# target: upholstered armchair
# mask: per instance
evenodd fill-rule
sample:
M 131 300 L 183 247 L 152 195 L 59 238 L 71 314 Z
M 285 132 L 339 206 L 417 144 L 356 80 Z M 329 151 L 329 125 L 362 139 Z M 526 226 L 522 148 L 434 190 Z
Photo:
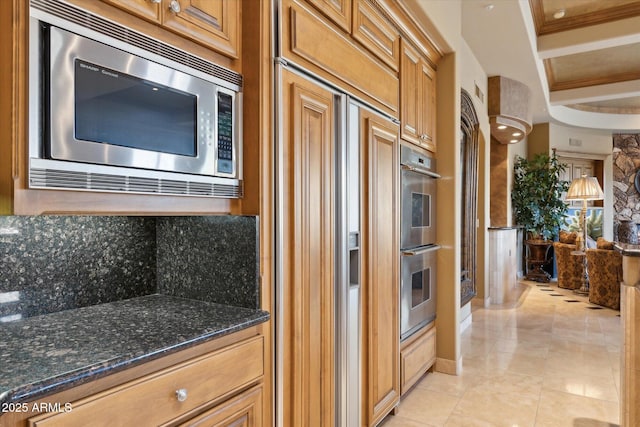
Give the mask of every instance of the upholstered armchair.
M 582 284 L 583 268 L 583 258 L 571 255 L 571 252 L 576 250 L 576 233 L 569 233 L 562 231 L 560 233 L 560 241 L 553 244 L 556 261 L 558 287 L 568 289 L 576 289 L 580 288 Z
M 611 308 L 616 310 L 620 310 L 620 283 L 622 280 L 622 257 L 620 253 L 614 250 L 612 243 L 599 240 L 597 249 L 587 249 L 586 253 L 589 276 L 589 302 Z M 602 249 L 605 247 L 611 247 L 611 249 Z

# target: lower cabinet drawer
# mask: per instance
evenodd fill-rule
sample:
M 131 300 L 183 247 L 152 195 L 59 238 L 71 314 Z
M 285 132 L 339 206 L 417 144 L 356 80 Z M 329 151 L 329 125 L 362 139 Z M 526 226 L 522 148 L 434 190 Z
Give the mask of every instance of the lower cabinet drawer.
M 412 387 L 435 362 L 436 358 L 436 329 L 435 326 L 423 332 L 418 332 L 417 336 L 408 338 L 408 343 L 401 348 L 401 394 L 403 394 Z
M 29 427 L 58 427 L 93 426 L 158 425 L 178 417 L 207 403 L 228 395 L 247 386 L 259 379 L 263 374 L 263 337 L 258 336 L 133 381 L 73 403 L 71 412 L 42 414 L 29 420 Z
M 262 417 L 262 386 L 257 386 L 215 407 L 199 416 L 180 425 L 180 427 L 248 427 L 259 427 L 263 426 Z

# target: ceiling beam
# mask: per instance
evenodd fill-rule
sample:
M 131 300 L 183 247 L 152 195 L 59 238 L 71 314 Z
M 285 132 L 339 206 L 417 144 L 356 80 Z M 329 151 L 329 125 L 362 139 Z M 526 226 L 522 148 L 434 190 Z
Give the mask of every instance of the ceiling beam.
M 549 97 L 549 102 L 551 106 L 575 104 L 633 97 L 640 96 L 640 80 L 627 81 L 615 83 L 591 86 L 580 88 L 555 91 L 550 92 Z
M 537 39 L 537 51 L 538 55 L 541 59 L 545 59 L 613 47 L 640 42 L 640 16 L 623 19 L 618 21 L 599 24 L 584 28 L 579 28 L 571 30 L 539 36 Z

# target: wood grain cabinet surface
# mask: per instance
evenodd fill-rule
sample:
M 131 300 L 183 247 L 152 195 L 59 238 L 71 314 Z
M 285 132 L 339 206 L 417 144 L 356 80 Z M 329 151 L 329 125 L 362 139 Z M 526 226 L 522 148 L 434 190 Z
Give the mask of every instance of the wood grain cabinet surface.
M 433 365 L 436 359 L 436 326 L 427 327 L 408 338 L 403 342 L 401 350 L 401 394 L 405 394 Z
M 435 120 L 436 116 L 435 107 L 435 83 L 436 73 L 425 58 L 410 44 L 404 40 L 401 41 L 400 100 L 401 136 L 405 140 L 434 152 L 436 151 L 435 128 Z
M 334 401 L 334 348 L 335 334 L 334 315 L 335 311 L 334 294 L 334 205 L 335 123 L 332 93 L 298 75 L 285 71 L 283 75 L 283 88 L 284 112 L 283 122 L 285 153 L 284 168 L 286 172 L 283 217 L 284 230 L 283 267 L 283 325 L 284 329 L 283 348 L 283 416 L 284 426 L 328 427 L 334 425 L 335 414 Z
M 268 425 L 262 421 L 263 394 L 261 385 L 256 387 L 246 391 L 238 396 L 227 401 L 220 405 L 215 407 L 201 415 L 180 425 L 180 427 L 260 427 Z
M 350 32 L 351 24 L 351 20 L 352 0 L 305 0 L 310 4 L 317 8 L 317 9 L 345 31 Z
M 372 4 L 370 0 L 354 0 L 353 7 L 353 23 L 352 36 L 393 70 L 398 72 L 400 55 L 399 46 L 400 42 L 399 33 L 396 27 L 390 23 L 377 7 Z
M 131 425 L 159 425 L 183 418 L 192 414 L 198 415 L 213 402 L 218 402 L 238 394 L 249 387 L 261 382 L 264 370 L 263 337 L 257 336 L 174 366 L 71 403 L 72 411 L 47 413 L 29 419 L 28 427 L 120 426 Z M 208 413 L 209 419 L 230 420 L 235 411 L 226 410 L 226 405 L 232 405 L 245 413 L 245 419 L 254 421 L 240 425 L 261 425 L 259 421 L 262 414 L 261 404 L 258 400 L 260 395 L 241 394 L 248 399 L 244 405 L 236 399 L 228 403 L 222 403 Z M 227 424 L 223 423 L 214 425 L 236 425 L 230 422 Z M 202 418 L 202 423 L 194 425 L 207 425 Z
M 389 120 L 364 112 L 361 117 L 363 165 L 364 192 L 363 209 L 365 217 L 363 244 L 363 268 L 365 272 L 363 279 L 363 332 L 365 337 L 364 352 L 366 362 L 363 395 L 365 425 L 375 426 L 398 404 L 400 396 L 399 368 L 399 319 L 398 282 L 399 274 L 398 193 L 399 189 L 398 174 L 399 127 Z
M 206 46 L 232 58 L 238 58 L 240 54 L 240 10 L 241 1 L 237 0 L 102 0 L 132 14 L 154 22 L 183 36 Z

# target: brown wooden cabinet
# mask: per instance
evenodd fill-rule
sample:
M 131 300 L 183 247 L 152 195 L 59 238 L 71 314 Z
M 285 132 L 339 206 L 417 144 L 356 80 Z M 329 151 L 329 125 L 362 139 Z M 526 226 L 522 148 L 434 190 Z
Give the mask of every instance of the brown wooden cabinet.
M 31 427 L 69 427 L 78 426 L 149 425 L 174 424 L 188 418 L 194 418 L 184 425 L 209 425 L 215 420 L 220 427 L 243 421 L 245 426 L 262 426 L 262 393 L 260 385 L 264 372 L 264 337 L 256 336 L 196 358 L 70 403 L 70 412 L 50 412 L 30 418 L 27 425 Z M 54 395 L 49 401 L 56 400 Z
M 257 386 L 222 404 L 217 406 L 201 415 L 180 425 L 182 427 L 261 427 L 268 424 L 262 421 L 262 413 L 263 399 L 262 386 Z
M 401 350 L 401 394 L 405 394 L 433 365 L 436 359 L 436 326 L 426 327 L 404 341 Z
M 161 1 L 143 0 L 101 0 L 118 7 L 134 15 L 153 21 L 161 22 Z
M 400 98 L 401 135 L 404 140 L 432 151 L 436 151 L 435 128 L 435 71 L 420 52 L 403 39 L 401 43 Z
M 345 31 L 350 32 L 351 24 L 351 20 L 352 0 L 305 0 L 309 3 L 316 7 L 317 9 Z
M 240 54 L 240 0 L 102 0 L 132 14 L 154 22 L 183 36 L 206 46 L 232 58 L 238 58 Z
M 335 356 L 334 351 L 335 334 L 334 315 L 334 237 L 335 233 L 334 214 L 335 123 L 332 93 L 305 79 L 288 71 L 283 71 L 282 86 L 283 111 L 282 124 L 284 158 L 282 166 L 284 172 L 282 221 L 283 227 L 282 307 L 283 317 L 283 422 L 285 427 L 331 427 L 335 422 L 334 391 Z
M 399 46 L 399 33 L 396 27 L 389 22 L 376 6 L 369 0 L 354 0 L 353 7 L 353 23 L 352 36 L 393 70 L 397 71 L 399 67 L 399 59 L 400 55 Z
M 365 366 L 363 384 L 363 414 L 365 425 L 374 426 L 396 406 L 400 398 L 399 365 L 399 312 L 398 290 L 399 272 L 398 195 L 399 187 L 398 176 L 399 128 L 392 122 L 363 111 L 361 119 L 363 168 L 363 250 L 363 325 Z

